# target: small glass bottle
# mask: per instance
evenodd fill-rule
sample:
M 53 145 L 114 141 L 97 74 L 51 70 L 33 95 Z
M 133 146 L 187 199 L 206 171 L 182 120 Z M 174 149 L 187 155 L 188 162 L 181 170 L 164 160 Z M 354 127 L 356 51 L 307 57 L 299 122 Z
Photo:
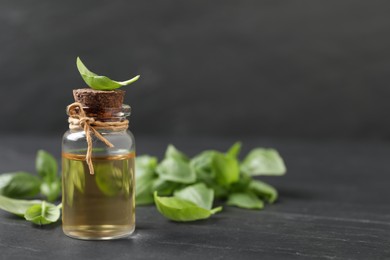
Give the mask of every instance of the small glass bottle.
M 92 175 L 86 160 L 87 146 L 86 133 L 81 126 L 77 129 L 70 129 L 64 135 L 62 145 L 62 208 L 63 231 L 66 235 L 74 238 L 90 240 L 103 240 L 121 238 L 131 235 L 135 228 L 135 206 L 134 183 L 135 177 L 134 172 L 135 142 L 132 134 L 128 129 L 117 130 L 97 128 L 97 131 L 114 146 L 109 147 L 94 134 L 91 135 L 93 144 L 92 151 L 92 162 L 94 175 Z M 123 122 L 130 114 L 130 107 L 122 104 L 120 109 L 115 109 L 103 107 L 99 107 L 99 114 L 95 110 L 84 107 L 87 117 L 103 122 Z

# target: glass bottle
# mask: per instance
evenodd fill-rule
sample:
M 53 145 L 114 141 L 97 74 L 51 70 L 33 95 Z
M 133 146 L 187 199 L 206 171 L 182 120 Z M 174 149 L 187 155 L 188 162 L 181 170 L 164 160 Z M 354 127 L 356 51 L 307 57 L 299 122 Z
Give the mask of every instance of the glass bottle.
M 62 144 L 62 208 L 63 231 L 66 235 L 74 238 L 90 240 L 101 240 L 121 238 L 131 235 L 135 228 L 135 206 L 134 183 L 135 177 L 134 173 L 135 143 L 132 133 L 128 129 L 122 131 L 102 129 L 96 130 L 113 145 L 112 149 L 92 135 L 93 146 L 92 153 L 92 162 L 95 174 L 91 175 L 86 161 L 86 153 L 87 149 L 86 134 L 82 128 L 74 130 L 69 130 L 64 134 Z M 113 122 L 125 120 L 130 114 L 130 107 L 122 104 L 122 109 L 114 111 L 107 110 L 100 113 L 103 117 L 88 112 L 88 108 L 84 108 L 88 116 L 103 122 L 108 121 Z

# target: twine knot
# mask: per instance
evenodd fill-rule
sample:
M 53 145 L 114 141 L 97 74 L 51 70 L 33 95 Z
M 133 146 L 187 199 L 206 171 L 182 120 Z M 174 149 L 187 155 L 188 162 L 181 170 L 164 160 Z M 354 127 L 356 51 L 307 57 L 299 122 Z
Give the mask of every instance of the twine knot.
M 81 127 L 84 127 L 85 124 L 89 124 L 90 125 L 94 123 L 95 121 L 95 119 L 90 117 L 84 117 L 80 119 L 79 118 L 79 123 Z
M 90 171 L 90 174 L 93 175 L 94 171 L 92 160 L 92 145 L 93 147 L 92 139 L 92 135 L 94 135 L 109 147 L 111 148 L 115 146 L 110 142 L 101 134 L 96 129 L 104 129 L 108 130 L 117 131 L 126 130 L 128 127 L 128 120 L 117 122 L 103 122 L 96 120 L 92 117 L 88 117 L 85 112 L 81 103 L 77 102 L 70 104 L 67 108 L 69 127 L 72 130 L 79 129 L 83 129 L 85 133 L 86 137 L 87 145 L 87 151 L 85 159 Z

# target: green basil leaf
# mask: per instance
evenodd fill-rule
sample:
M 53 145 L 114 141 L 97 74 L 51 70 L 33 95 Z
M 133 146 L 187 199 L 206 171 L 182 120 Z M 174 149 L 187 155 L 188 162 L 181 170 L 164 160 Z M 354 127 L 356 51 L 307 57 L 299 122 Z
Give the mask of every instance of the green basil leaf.
M 57 200 L 59 198 L 61 191 L 61 180 L 59 179 L 56 180 L 51 182 L 42 181 L 40 188 L 40 192 L 45 196 L 46 196 L 48 201 L 52 202 Z
M 146 155 L 141 156 L 137 156 L 135 160 L 136 186 L 135 193 L 136 205 L 148 205 L 154 202 L 152 186 L 155 179 L 156 178 L 155 169 L 157 165 L 157 158 Z
M 213 158 L 213 168 L 215 172 L 216 176 L 216 179 L 217 183 L 223 186 L 227 186 L 239 180 L 239 165 L 237 159 L 229 156 L 227 156 L 221 153 L 216 153 Z
M 137 156 L 135 160 L 135 168 L 136 178 L 146 175 L 149 177 L 153 177 L 155 174 L 155 169 L 157 165 L 157 158 L 155 157 L 150 156 L 146 155 L 141 155 L 143 156 Z
M 65 182 L 64 183 L 64 188 L 65 194 L 63 194 L 65 197 L 65 201 L 67 205 L 71 206 L 73 205 L 73 201 L 74 193 L 75 189 L 82 193 L 84 193 L 85 187 L 85 175 L 83 163 L 82 161 L 64 160 L 62 165 L 63 167 L 63 173 Z
M 152 189 L 152 193 L 155 191 L 157 191 L 160 195 L 165 196 L 169 196 L 173 194 L 174 190 L 175 190 L 181 187 L 181 186 L 185 184 L 182 184 L 170 181 L 165 180 L 160 178 L 157 178 L 153 180 Z
M 56 222 L 59 219 L 60 215 L 60 207 L 58 207 L 52 204 L 43 201 L 39 204 L 36 204 L 28 208 L 25 213 L 25 219 L 35 224 L 40 225 L 44 225 Z
M 171 158 L 166 158 L 157 166 L 156 171 L 160 178 L 164 180 L 180 183 L 185 183 L 187 184 L 195 182 L 196 178 L 196 175 L 193 169 L 191 169 L 188 162 L 186 162 L 170 157 Z
M 247 191 L 250 183 L 251 183 L 252 179 L 252 177 L 245 174 L 240 174 L 240 177 L 238 181 L 234 183 L 233 182 L 229 188 L 229 191 L 230 193 L 245 192 Z
M 197 183 L 199 184 L 195 184 L 174 192 L 174 196 L 180 199 L 186 200 L 192 202 L 198 206 L 202 208 L 210 210 L 212 207 L 213 202 L 214 198 L 214 191 L 211 189 L 207 188 L 207 186 L 203 183 Z
M 131 163 L 129 160 L 125 160 L 123 161 L 122 170 L 122 191 L 124 195 L 127 199 L 129 199 L 133 196 L 134 190 L 137 187 L 134 187 L 135 183 L 135 177 L 134 168 L 130 166 L 130 162 Z
M 57 171 L 58 173 L 58 168 L 56 160 L 52 155 L 47 152 L 43 150 L 39 150 L 37 153 L 36 160 L 36 169 L 38 173 L 39 176 L 43 178 L 46 182 L 53 182 L 57 180 L 58 178 Z
M 196 156 L 191 160 L 190 165 L 196 173 L 196 178 L 197 182 L 202 182 L 206 184 L 210 188 L 214 191 L 214 197 L 221 199 L 227 197 L 228 193 L 227 187 L 221 185 L 217 183 L 216 177 L 216 173 L 215 169 L 213 165 L 214 158 L 219 152 L 212 150 L 208 150 L 201 153 Z
M 158 161 L 156 157 L 145 155 L 137 156 L 135 160 L 136 186 L 135 193 L 136 205 L 148 205 L 154 203 L 153 192 L 153 188 L 152 190 L 153 183 L 156 177 L 155 170 Z
M 10 198 L 15 198 L 19 199 L 32 197 L 38 194 L 40 190 L 41 180 L 37 177 L 29 173 L 25 172 L 16 172 L 12 173 L 0 174 L 0 194 Z
M 273 149 L 260 148 L 256 148 L 251 151 L 246 157 L 241 165 L 241 171 L 245 173 L 253 176 L 258 175 L 284 175 L 286 171 L 286 168 L 283 160 L 277 151 Z
M 153 178 L 149 178 L 146 176 L 142 176 L 137 178 L 136 179 L 135 200 L 137 205 L 148 205 L 153 203 L 154 202 L 152 186 L 153 184 Z
M 82 161 L 69 161 L 70 164 L 69 171 L 70 169 L 69 174 L 72 176 L 69 176 L 68 180 L 71 181 L 74 186 L 78 190 L 82 193 L 84 193 L 85 187 L 85 175 L 83 163 Z
M 168 146 L 165 154 L 165 158 L 173 158 L 178 160 L 182 160 L 186 162 L 190 161 L 189 160 L 189 158 L 182 152 L 177 149 L 171 144 L 169 145 Z
M 5 173 L 0 175 L 0 194 L 1 192 L 4 188 L 5 187 L 7 186 L 13 177 L 15 173 Z
M 10 213 L 23 217 L 28 208 L 36 204 L 39 204 L 43 201 L 39 200 L 21 200 L 8 198 L 0 195 L 0 209 L 1 209 Z
M 160 213 L 167 218 L 174 221 L 178 221 L 182 222 L 187 221 L 192 221 L 209 218 L 212 215 L 222 210 L 222 207 L 218 207 L 211 210 L 204 209 L 198 206 L 192 202 L 174 197 L 159 197 L 155 191 L 154 193 L 154 200 L 157 208 Z
M 46 196 L 49 201 L 53 201 L 57 200 L 60 194 L 61 190 L 61 183 L 60 179 L 57 174 L 58 166 L 56 160 L 52 155 L 47 152 L 43 150 L 39 150 L 37 154 L 36 161 L 36 169 L 40 177 L 42 177 L 43 181 L 41 184 L 40 189 L 41 193 Z
M 264 205 L 263 201 L 261 200 L 255 195 L 251 193 L 234 193 L 230 194 L 227 201 L 227 205 L 232 206 L 236 206 L 241 208 L 252 209 L 261 209 L 265 206 Z
M 249 190 L 256 194 L 258 196 L 270 203 L 274 203 L 278 197 L 278 193 L 276 189 L 272 186 L 264 182 L 257 180 L 252 180 L 249 185 Z
M 213 161 L 214 157 L 217 152 L 216 151 L 208 150 L 210 151 L 205 151 L 203 152 L 191 159 L 190 164 L 191 168 L 195 171 L 197 180 L 198 181 L 204 182 L 208 184 L 213 182 L 216 176 L 215 172 L 213 168 Z
M 77 57 L 76 65 L 80 73 L 80 74 L 87 85 L 93 89 L 98 90 L 113 90 L 130 84 L 138 80 L 140 76 L 138 75 L 135 77 L 129 80 L 120 82 L 121 81 L 115 81 L 105 76 L 100 76 L 88 70 L 79 57 Z
M 234 143 L 232 147 L 230 147 L 226 154 L 227 155 L 234 158 L 238 158 L 238 156 L 241 150 L 242 144 L 241 142 L 238 142 Z
M 227 187 L 219 185 L 215 183 L 210 183 L 212 184 L 207 184 L 214 192 L 214 194 L 215 198 L 222 199 L 224 199 L 228 197 L 229 191 Z
M 97 162 L 95 165 L 95 181 L 98 187 L 102 193 L 108 196 L 114 196 L 120 193 L 122 189 L 123 183 L 123 178 L 121 169 L 117 168 L 110 162 Z

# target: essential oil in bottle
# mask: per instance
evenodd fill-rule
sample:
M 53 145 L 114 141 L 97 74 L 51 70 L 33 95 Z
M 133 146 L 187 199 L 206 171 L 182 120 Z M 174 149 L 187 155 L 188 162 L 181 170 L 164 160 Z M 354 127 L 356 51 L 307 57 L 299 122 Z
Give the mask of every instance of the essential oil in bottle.
M 65 233 L 72 237 L 96 239 L 97 238 L 112 238 L 126 236 L 135 229 L 135 209 L 133 192 L 134 172 L 134 153 L 130 153 L 125 155 L 113 156 L 95 157 L 92 159 L 95 171 L 94 175 L 90 175 L 88 169 L 84 156 L 64 153 L 62 162 L 63 172 L 63 187 L 65 195 L 63 201 L 64 214 L 63 219 L 63 229 Z
M 74 91 L 75 102 L 68 109 L 70 128 L 63 137 L 62 150 L 62 210 L 63 230 L 66 235 L 74 238 L 92 240 L 114 239 L 129 236 L 135 230 L 135 175 L 134 168 L 135 146 L 134 137 L 128 129 L 128 122 L 126 117 L 130 115 L 130 107 L 123 104 L 124 91 L 119 90 L 111 91 L 101 91 L 89 89 L 79 89 Z

